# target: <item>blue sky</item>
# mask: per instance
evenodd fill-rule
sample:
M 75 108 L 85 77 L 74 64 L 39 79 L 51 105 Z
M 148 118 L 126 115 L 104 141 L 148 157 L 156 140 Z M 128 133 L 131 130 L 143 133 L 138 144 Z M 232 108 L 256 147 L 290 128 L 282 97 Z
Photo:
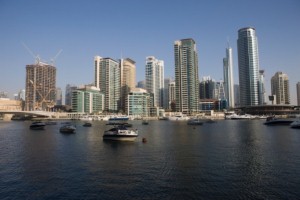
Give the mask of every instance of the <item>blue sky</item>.
M 57 74 L 57 86 L 64 89 L 67 83 L 78 85 L 92 83 L 94 78 L 93 57 L 97 55 L 118 59 L 122 56 L 131 58 L 136 61 L 137 73 L 137 81 L 144 80 L 145 58 L 149 55 L 165 61 L 165 77 L 174 77 L 174 64 L 173 45 L 175 40 L 187 38 L 193 38 L 197 44 L 199 59 L 199 78 L 209 75 L 216 80 L 223 79 L 223 60 L 228 37 L 233 50 L 235 83 L 238 83 L 237 46 L 236 42 L 238 29 L 249 26 L 256 27 L 259 49 L 260 69 L 265 69 L 267 93 L 270 94 L 270 79 L 278 70 L 287 73 L 290 79 L 290 90 L 293 104 L 296 104 L 296 84 L 300 79 L 300 0 L 294 0 L 189 0 L 154 0 L 150 1 L 134 0 L 120 1 L 114 0 L 62 0 L 0 0 L 0 68 L 1 72 L 0 85 L 0 91 L 7 91 L 12 95 L 25 87 L 25 65 L 34 63 L 34 59 L 22 44 L 23 41 L 35 55 L 39 55 L 43 60 L 48 61 L 56 55 L 59 50 L 64 49 L 56 60 Z

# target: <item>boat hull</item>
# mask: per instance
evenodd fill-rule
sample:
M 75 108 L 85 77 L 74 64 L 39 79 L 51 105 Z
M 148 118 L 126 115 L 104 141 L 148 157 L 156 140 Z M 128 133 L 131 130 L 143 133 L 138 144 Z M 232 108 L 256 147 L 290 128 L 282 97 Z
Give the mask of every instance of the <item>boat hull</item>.
M 135 141 L 137 137 L 137 135 L 133 135 L 129 136 L 125 135 L 104 135 L 103 138 L 103 140 L 107 140 L 120 141 Z

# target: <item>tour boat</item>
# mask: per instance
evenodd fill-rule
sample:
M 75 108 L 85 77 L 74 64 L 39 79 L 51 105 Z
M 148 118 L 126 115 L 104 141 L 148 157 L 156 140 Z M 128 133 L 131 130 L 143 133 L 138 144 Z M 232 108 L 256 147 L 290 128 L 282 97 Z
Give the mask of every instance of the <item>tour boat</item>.
M 268 125 L 290 125 L 293 121 L 294 120 L 288 119 L 284 119 L 272 117 L 269 117 L 265 120 L 267 121 L 263 124 Z
M 105 131 L 103 135 L 103 140 L 109 140 L 126 141 L 133 141 L 137 138 L 138 134 L 138 131 L 136 130 L 132 130 L 128 129 L 124 126 L 122 125 L 118 125 L 120 126 L 116 126 L 110 129 Z
M 43 130 L 46 124 L 42 122 L 34 122 L 30 125 L 30 129 L 35 130 Z
M 291 128 L 296 128 L 300 129 L 300 119 L 297 120 L 292 122 L 290 125 Z
M 127 116 L 113 116 L 109 118 L 109 121 L 124 121 L 129 120 L 129 117 Z
M 86 122 L 82 125 L 85 127 L 91 127 L 92 125 L 92 123 Z
M 177 121 L 187 120 L 191 119 L 187 116 L 180 114 L 179 115 L 169 116 L 168 119 L 172 121 Z
M 76 127 L 73 125 L 65 125 L 61 127 L 60 130 L 61 133 L 74 133 L 76 131 Z

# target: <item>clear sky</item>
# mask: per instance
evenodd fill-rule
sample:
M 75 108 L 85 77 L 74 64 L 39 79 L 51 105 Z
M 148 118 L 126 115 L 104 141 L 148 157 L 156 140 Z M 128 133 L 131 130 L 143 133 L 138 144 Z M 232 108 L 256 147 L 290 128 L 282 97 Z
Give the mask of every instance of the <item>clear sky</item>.
M 165 62 L 165 77 L 174 77 L 174 60 L 173 45 L 175 40 L 187 38 L 192 38 L 196 41 L 199 58 L 199 78 L 209 75 L 217 81 L 223 79 L 223 59 L 228 38 L 233 50 L 235 83 L 238 83 L 237 44 L 237 31 L 241 28 L 251 26 L 256 29 L 259 51 L 260 69 L 265 69 L 267 94 L 270 94 L 270 78 L 279 70 L 289 75 L 292 104 L 296 104 L 296 84 L 300 79 L 300 0 L 170 0 L 61 0 L 0 0 L 0 91 L 9 92 L 10 96 L 25 88 L 25 71 L 26 64 L 34 64 L 34 59 L 21 42 L 25 43 L 35 55 L 39 55 L 44 61 L 50 61 L 62 48 L 63 50 L 56 60 L 57 74 L 57 87 L 65 88 L 68 83 L 78 85 L 92 83 L 94 79 L 94 73 L 93 60 L 95 55 L 117 59 L 128 57 L 136 61 L 137 73 L 137 81 L 144 80 L 145 60 L 147 56 L 153 56 Z

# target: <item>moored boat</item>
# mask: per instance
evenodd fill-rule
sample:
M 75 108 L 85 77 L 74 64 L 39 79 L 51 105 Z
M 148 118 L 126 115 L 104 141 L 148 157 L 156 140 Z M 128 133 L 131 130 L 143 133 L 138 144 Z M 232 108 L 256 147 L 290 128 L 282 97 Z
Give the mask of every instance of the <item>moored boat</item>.
M 92 125 L 92 123 L 86 122 L 82 125 L 85 127 L 91 127 Z
M 127 116 L 112 116 L 114 117 L 110 117 L 109 120 L 110 121 L 124 121 L 129 120 L 129 117 Z
M 46 124 L 42 122 L 34 122 L 30 125 L 30 129 L 35 130 L 43 130 Z
M 76 131 L 76 127 L 73 125 L 65 125 L 61 127 L 60 130 L 61 133 L 74 133 Z
M 138 134 L 138 131 L 136 130 L 132 130 L 128 129 L 124 126 L 122 125 L 118 125 L 120 126 L 117 126 L 105 131 L 103 135 L 103 140 L 109 140 L 126 141 L 133 141 L 137 138 Z
M 187 116 L 180 114 L 179 115 L 169 116 L 168 119 L 172 121 L 179 121 L 187 120 L 191 119 Z
M 201 125 L 204 123 L 198 119 L 190 119 L 187 121 L 187 125 Z
M 300 120 L 299 119 L 297 120 L 292 122 L 290 125 L 291 128 L 295 128 L 300 129 Z
M 293 121 L 292 119 L 278 118 L 273 117 L 269 117 L 265 120 L 267 121 L 263 124 L 268 125 L 290 125 Z

